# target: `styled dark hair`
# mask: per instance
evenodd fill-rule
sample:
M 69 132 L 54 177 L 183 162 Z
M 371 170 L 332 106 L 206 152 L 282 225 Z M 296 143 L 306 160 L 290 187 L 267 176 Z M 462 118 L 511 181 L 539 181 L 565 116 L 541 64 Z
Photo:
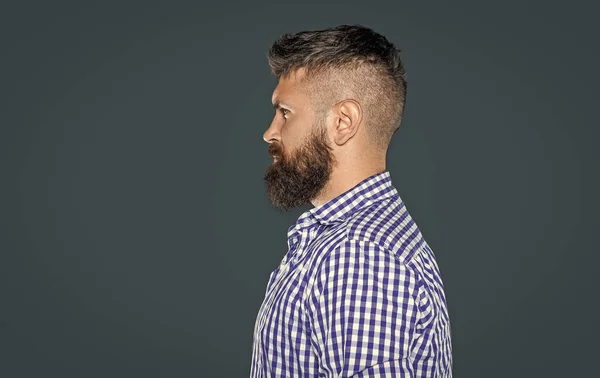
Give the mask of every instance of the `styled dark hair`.
M 283 35 L 273 43 L 268 52 L 268 62 L 272 73 L 279 79 L 301 68 L 305 70 L 302 82 L 303 91 L 310 95 L 314 110 L 322 117 L 336 103 L 346 98 L 355 98 L 363 108 L 367 119 L 369 140 L 377 147 L 386 150 L 393 135 L 399 128 L 406 100 L 406 76 L 400 56 L 401 51 L 384 37 L 367 27 L 360 25 L 340 25 L 327 29 L 301 32 Z

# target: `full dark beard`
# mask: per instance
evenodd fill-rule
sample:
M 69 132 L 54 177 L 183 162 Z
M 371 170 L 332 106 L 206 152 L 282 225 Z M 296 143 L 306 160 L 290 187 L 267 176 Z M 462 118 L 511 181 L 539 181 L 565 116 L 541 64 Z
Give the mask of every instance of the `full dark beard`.
M 323 189 L 329 180 L 334 161 L 332 153 L 327 141 L 325 132 L 321 128 L 320 132 L 312 133 L 306 143 L 298 148 L 289 160 L 276 145 L 269 146 L 278 160 L 269 167 L 264 178 L 266 185 L 267 195 L 274 205 L 285 211 L 307 204 Z

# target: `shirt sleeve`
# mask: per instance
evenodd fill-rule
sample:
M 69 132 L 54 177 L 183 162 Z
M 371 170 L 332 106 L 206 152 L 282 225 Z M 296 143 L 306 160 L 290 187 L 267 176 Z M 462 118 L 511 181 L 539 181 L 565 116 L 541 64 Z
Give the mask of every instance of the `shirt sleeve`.
M 322 260 L 313 285 L 307 298 L 306 311 L 310 328 L 311 346 L 319 362 L 319 376 L 330 377 L 415 377 L 409 358 L 418 318 L 418 309 L 415 295 L 417 291 L 415 273 L 398 260 L 392 253 L 373 243 L 367 241 L 349 240 L 341 243 Z

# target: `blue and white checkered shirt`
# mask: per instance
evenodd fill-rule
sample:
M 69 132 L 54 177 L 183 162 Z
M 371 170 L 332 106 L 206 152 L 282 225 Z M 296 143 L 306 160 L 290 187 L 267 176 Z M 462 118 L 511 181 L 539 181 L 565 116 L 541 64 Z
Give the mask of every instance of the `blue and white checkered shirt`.
M 392 184 L 389 170 L 368 177 L 351 189 L 322 205 L 306 211 L 288 231 L 288 251 L 278 268 L 271 273 L 267 286 L 265 298 L 259 310 L 254 330 L 250 377 L 452 377 L 452 354 L 450 322 L 440 272 L 434 255 Z

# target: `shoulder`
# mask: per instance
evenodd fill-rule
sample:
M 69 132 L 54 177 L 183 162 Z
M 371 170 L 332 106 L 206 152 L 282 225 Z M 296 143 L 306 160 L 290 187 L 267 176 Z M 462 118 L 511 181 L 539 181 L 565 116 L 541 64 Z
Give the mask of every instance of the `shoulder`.
M 385 286 L 392 284 L 397 290 L 401 287 L 415 296 L 419 282 L 419 272 L 414 269 L 411 264 L 406 264 L 392 251 L 373 241 L 364 239 L 351 239 L 345 238 L 324 254 L 314 269 L 309 289 L 313 294 L 320 295 L 324 288 L 334 282 L 359 282 Z

